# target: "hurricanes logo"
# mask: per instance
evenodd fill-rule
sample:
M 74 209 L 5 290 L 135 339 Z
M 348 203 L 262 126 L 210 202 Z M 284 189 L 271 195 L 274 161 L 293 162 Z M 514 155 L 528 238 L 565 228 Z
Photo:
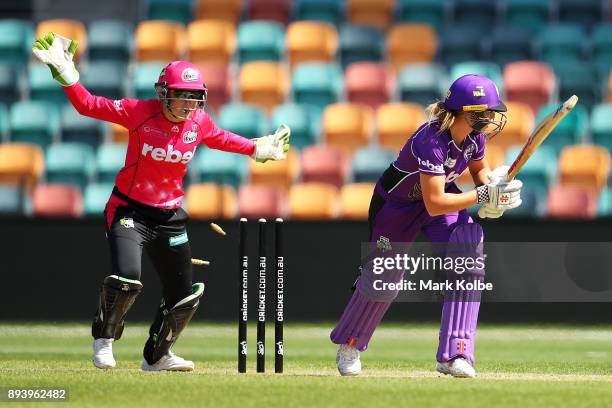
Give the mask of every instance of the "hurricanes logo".
M 466 149 L 464 152 L 464 157 L 466 161 L 469 161 L 473 155 L 475 151 L 476 147 L 472 144 L 470 144 Z
M 473 96 L 478 97 L 482 97 L 486 96 L 485 93 L 483 86 L 476 86 L 475 90 L 473 92 Z
M 127 218 L 125 217 L 120 219 L 120 223 L 123 227 L 128 228 L 134 228 L 134 222 L 132 218 Z
M 390 241 L 387 237 L 381 236 L 380 237 L 377 241 L 377 249 L 381 250 L 383 252 L 390 251 L 392 248 Z

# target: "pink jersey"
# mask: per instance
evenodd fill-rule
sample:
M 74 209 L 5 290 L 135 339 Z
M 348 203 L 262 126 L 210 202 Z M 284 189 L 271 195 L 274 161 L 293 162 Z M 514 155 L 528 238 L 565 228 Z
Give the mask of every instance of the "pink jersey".
M 125 164 L 118 174 L 115 183 L 119 191 L 130 198 L 143 204 L 159 208 L 170 209 L 181 207 L 183 197 L 182 182 L 188 164 L 193 157 L 197 147 L 202 143 L 211 148 L 247 155 L 254 153 L 254 142 L 248 139 L 217 127 L 207 113 L 201 110 L 194 112 L 191 119 L 180 123 L 171 122 L 164 117 L 160 100 L 138 100 L 128 99 L 114 100 L 92 95 L 80 82 L 64 88 L 66 94 L 77 111 L 83 115 L 119 124 L 129 129 L 129 140 Z

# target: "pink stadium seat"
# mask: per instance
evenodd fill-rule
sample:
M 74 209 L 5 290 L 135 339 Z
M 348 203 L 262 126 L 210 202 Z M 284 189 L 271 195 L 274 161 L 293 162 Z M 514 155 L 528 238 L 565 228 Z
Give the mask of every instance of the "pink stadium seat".
M 221 106 L 229 102 L 231 98 L 232 80 L 229 70 L 229 66 L 217 63 L 200 63 L 198 65 L 201 69 L 204 80 L 208 89 L 208 100 L 207 105 L 216 113 L 220 111 Z
M 283 24 L 287 24 L 290 18 L 291 4 L 291 0 L 250 0 L 248 3 L 247 19 L 252 20 L 267 20 L 276 21 Z
M 240 187 L 238 195 L 238 204 L 240 216 L 253 218 L 260 217 L 274 218 L 275 217 L 283 217 L 285 213 L 286 203 L 286 199 L 284 190 L 270 185 L 257 185 L 247 184 Z
M 70 217 L 75 218 L 81 216 L 83 209 L 83 201 L 81 193 L 77 187 L 59 184 L 39 184 L 34 189 L 32 195 L 32 202 L 33 212 L 35 216 L 52 217 Z
M 361 62 L 351 64 L 346 68 L 345 75 L 345 82 L 349 102 L 366 104 L 375 109 L 382 104 L 386 103 L 390 98 L 393 87 L 392 80 L 392 76 L 387 69 L 386 64 L 381 63 Z
M 533 61 L 519 61 L 505 65 L 503 74 L 504 86 L 509 101 L 523 102 L 529 105 L 534 113 L 538 113 L 542 105 L 548 103 L 555 88 L 555 75 L 549 66 L 541 62 Z
M 555 186 L 549 191 L 548 200 L 548 216 L 554 218 L 595 218 L 597 213 L 597 203 L 598 199 L 596 191 L 592 189 L 574 185 L 568 185 L 566 186 Z
M 350 172 L 350 158 L 345 152 L 333 146 L 319 145 L 305 147 L 302 153 L 302 176 L 304 182 L 316 182 L 332 184 L 337 187 L 341 187 L 346 180 Z

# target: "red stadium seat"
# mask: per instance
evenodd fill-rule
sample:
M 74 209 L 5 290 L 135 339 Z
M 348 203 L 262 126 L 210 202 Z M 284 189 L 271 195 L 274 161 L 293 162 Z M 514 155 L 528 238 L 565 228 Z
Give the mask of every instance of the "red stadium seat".
M 341 187 L 343 185 L 350 173 L 350 158 L 345 152 L 333 146 L 318 145 L 310 146 L 304 148 L 302 154 L 302 177 L 304 182 L 317 182 L 331 184 L 337 187 Z
M 393 87 L 392 80 L 392 76 L 387 69 L 386 64 L 366 62 L 358 62 L 349 65 L 346 69 L 345 74 L 345 83 L 349 102 L 366 104 L 375 108 L 387 102 L 390 98 Z
M 250 20 L 269 20 L 278 22 L 283 24 L 287 24 L 289 20 L 291 8 L 291 0 L 250 0 L 248 3 L 247 18 Z
M 505 65 L 503 74 L 504 86 L 508 101 L 524 102 L 529 105 L 534 113 L 538 113 L 542 105 L 548 103 L 555 89 L 555 75 L 549 66 L 541 62 L 533 61 L 519 61 Z
M 574 185 L 558 186 L 554 187 L 549 190 L 548 201 L 548 216 L 554 218 L 595 218 L 597 214 L 597 204 L 598 199 L 596 191 L 592 189 Z
M 203 78 L 208 90 L 208 100 L 207 105 L 216 113 L 220 111 L 221 106 L 229 102 L 231 98 L 232 88 L 232 79 L 230 74 L 228 65 L 216 63 L 200 63 L 198 65 L 202 72 Z
M 238 195 L 238 206 L 240 216 L 250 218 L 262 217 L 267 218 L 284 217 L 286 210 L 286 199 L 284 190 L 273 186 L 265 185 L 257 185 L 247 184 L 240 187 Z
M 80 216 L 83 212 L 83 199 L 79 188 L 73 186 L 58 184 L 40 184 L 35 187 L 32 194 L 32 203 L 33 213 L 35 216 L 52 217 L 68 217 L 75 218 Z

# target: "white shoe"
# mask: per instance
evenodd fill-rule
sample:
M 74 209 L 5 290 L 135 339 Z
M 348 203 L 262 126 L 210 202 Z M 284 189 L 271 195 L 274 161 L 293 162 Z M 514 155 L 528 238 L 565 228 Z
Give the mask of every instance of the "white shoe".
M 93 364 L 98 368 L 103 369 L 111 369 L 116 366 L 116 362 L 113 356 L 112 350 L 113 338 L 109 339 L 105 338 L 94 339 L 93 347 L 94 353 L 92 359 Z
M 156 363 L 151 365 L 144 359 L 143 360 L 141 365 L 141 369 L 145 371 L 193 371 L 195 366 L 193 361 L 186 360 L 180 357 L 175 354 L 170 350 L 167 354 L 161 357 Z
M 358 350 L 354 347 L 350 346 L 346 344 L 342 344 L 339 348 L 337 353 L 336 362 L 339 373 L 343 376 L 355 376 L 360 374 L 361 370 L 360 354 Z
M 476 376 L 476 372 L 472 365 L 464 358 L 457 358 L 447 362 L 438 362 L 436 368 L 437 371 L 443 374 L 448 375 L 459 378 L 473 378 Z

